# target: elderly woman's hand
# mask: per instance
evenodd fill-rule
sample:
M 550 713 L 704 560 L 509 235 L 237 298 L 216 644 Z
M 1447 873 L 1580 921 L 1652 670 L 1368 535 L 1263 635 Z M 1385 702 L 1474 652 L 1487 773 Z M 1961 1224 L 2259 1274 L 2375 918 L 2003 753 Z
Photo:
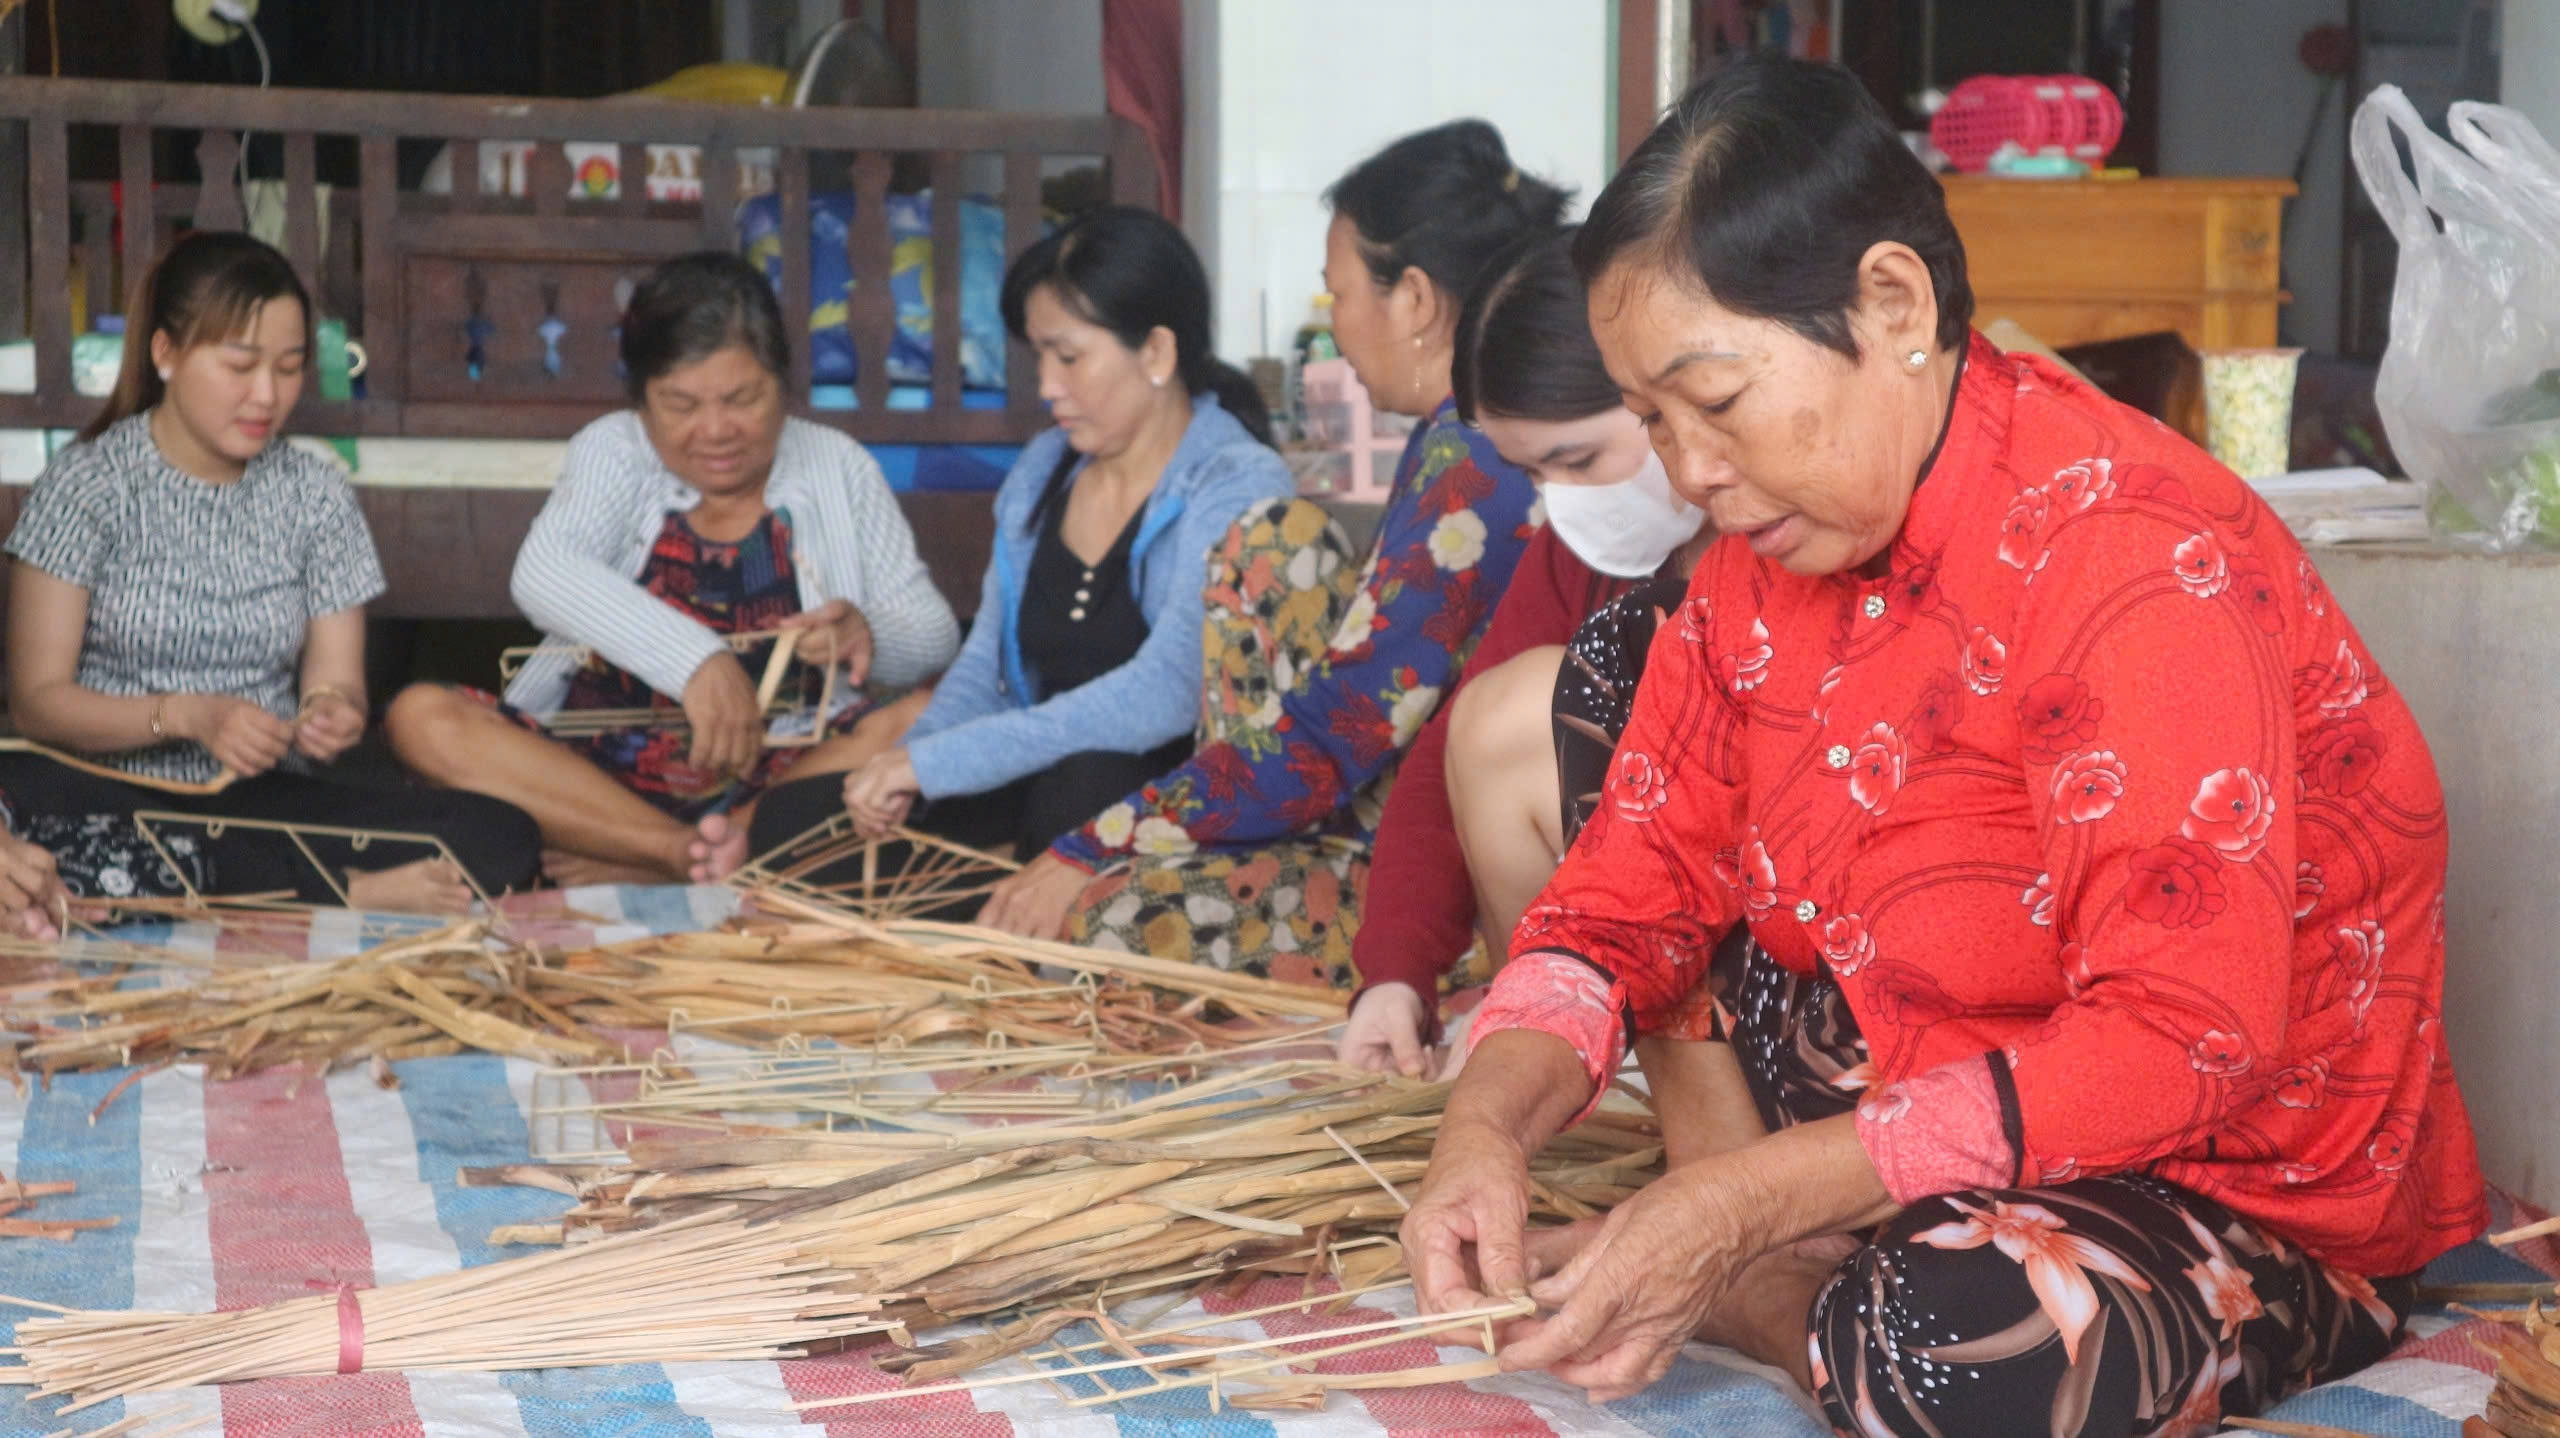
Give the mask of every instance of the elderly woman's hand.
M 1461 1310 L 1527 1292 L 1529 1279 L 1523 1247 L 1530 1197 L 1526 1154 L 1516 1137 L 1500 1126 L 1464 1121 L 1455 1128 L 1444 1118 L 1420 1195 L 1402 1221 L 1400 1233 L 1419 1308 L 1426 1313 Z
M 1426 1312 L 1446 1312 L 1524 1293 L 1531 1279 L 1523 1244 L 1530 1196 L 1526 1162 L 1585 1102 L 1592 1088 L 1582 1060 L 1569 1044 L 1549 1034 L 1517 1029 L 1486 1034 L 1453 1090 L 1438 1132 L 1421 1196 L 1402 1222 L 1402 1238 L 1418 1301 Z
M 1512 1325 L 1500 1356 L 1506 1370 L 1542 1369 L 1586 1390 L 1594 1403 L 1633 1395 L 1661 1377 L 1746 1266 L 1770 1245 L 1735 1170 L 1749 1159 L 1719 1154 L 1665 1174 L 1608 1214 L 1597 1232 L 1559 1272 L 1532 1285 L 1530 1295 L 1553 1314 Z
M 723 650 L 708 657 L 689 679 L 680 701 L 692 735 L 687 764 L 704 773 L 735 775 L 746 774 L 762 750 L 762 716 L 755 688 L 735 654 Z
M 1532 1285 L 1530 1295 L 1552 1314 L 1512 1325 L 1500 1356 L 1506 1369 L 1544 1369 L 1604 1402 L 1640 1391 L 1665 1373 L 1681 1348 L 1735 1290 L 1736 1279 L 1754 1260 L 1792 1244 L 1810 1262 L 1810 1240 L 1863 1231 L 1898 1211 L 1858 1139 L 1854 1117 L 1844 1115 L 1784 1130 L 1735 1149 L 1705 1155 L 1675 1167 L 1609 1214 L 1596 1233 L 1557 1273 Z M 1757 1357 L 1792 1367 L 1801 1348 L 1803 1308 L 1778 1315 L 1784 1333 L 1755 1331 L 1755 1321 L 1729 1312 L 1719 1317 L 1719 1329 L 1749 1332 L 1756 1341 L 1740 1345 Z M 1824 1252 L 1815 1266 L 1825 1269 L 1838 1255 Z
M 780 619 L 777 629 L 802 632 L 796 642 L 795 657 L 807 664 L 842 664 L 852 685 L 858 687 L 867 681 L 875 648 L 873 632 L 861 610 L 845 599 L 832 599 L 814 609 Z

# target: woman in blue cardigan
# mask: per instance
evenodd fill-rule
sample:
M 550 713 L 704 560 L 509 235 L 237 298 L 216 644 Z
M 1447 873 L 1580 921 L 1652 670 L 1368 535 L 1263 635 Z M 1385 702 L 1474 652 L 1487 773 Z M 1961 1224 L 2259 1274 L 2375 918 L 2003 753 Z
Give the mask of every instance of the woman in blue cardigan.
M 1002 298 L 1008 329 L 1037 353 L 1041 395 L 1057 425 L 1028 444 L 995 499 L 996 539 L 973 631 L 903 742 L 849 774 L 784 783 L 767 794 L 754 815 L 747 849 L 761 854 L 847 809 L 869 831 L 905 821 L 919 799 L 916 826 L 970 844 L 1036 855 L 1117 799 L 1187 758 L 1199 712 L 1206 556 L 1243 514 L 1294 490 L 1252 382 L 1211 355 L 1208 280 L 1195 252 L 1175 226 L 1147 210 L 1108 206 L 1030 248 L 1008 270 Z

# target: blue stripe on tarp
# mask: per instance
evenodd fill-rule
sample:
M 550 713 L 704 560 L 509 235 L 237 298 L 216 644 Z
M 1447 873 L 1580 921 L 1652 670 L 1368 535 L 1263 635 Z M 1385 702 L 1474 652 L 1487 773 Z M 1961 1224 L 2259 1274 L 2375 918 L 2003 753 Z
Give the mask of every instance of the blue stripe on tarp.
M 1603 1405 L 1608 1413 L 1658 1438 L 1720 1438 L 1724 1435 L 1749 1434 L 1764 1438 L 1828 1438 L 1828 1431 L 1768 1380 L 1683 1354 L 1664 1377 L 1637 1396 Z
M 2474 1241 L 2460 1246 L 2440 1256 L 2425 1268 L 2422 1279 L 2428 1284 L 2549 1282 L 2550 1276 L 2509 1252 L 2480 1241 Z
M 2410 1400 L 2357 1387 L 2353 1378 L 2319 1387 L 2274 1407 L 2264 1416 L 2279 1421 L 2322 1425 L 2376 1438 L 2459 1438 L 2460 1423 Z
M 693 907 L 690 889 L 681 885 L 626 885 L 617 887 L 616 894 L 623 922 L 644 927 L 655 935 L 701 931 L 705 926 Z
M 439 1224 L 456 1245 L 465 1268 L 523 1255 L 524 1249 L 490 1246 L 487 1235 L 497 1224 L 551 1222 L 572 1204 L 567 1197 L 543 1190 L 517 1187 L 463 1188 L 458 1181 L 461 1167 L 526 1162 L 531 1148 L 523 1115 L 507 1085 L 503 1060 L 484 1053 L 404 1061 L 394 1066 L 418 1146 L 420 1177 L 433 1191 Z M 671 1383 L 661 1365 L 650 1363 L 587 1368 L 503 1372 L 500 1381 L 516 1397 L 526 1430 L 534 1438 L 579 1438 L 600 1433 L 633 1438 L 713 1438 L 709 1425 L 678 1407 Z
M 88 1115 L 132 1069 L 118 1068 L 96 1073 L 59 1075 L 46 1087 L 32 1077 L 11 1176 L 23 1182 L 77 1181 L 77 1193 L 41 1199 L 23 1216 L 37 1219 L 117 1218 L 115 1227 L 81 1232 L 69 1244 L 40 1239 L 0 1240 L 0 1293 L 63 1306 L 102 1309 L 130 1309 L 134 1295 L 134 1247 L 141 1210 L 140 1083 L 116 1099 L 92 1126 Z M 36 1434 L 72 1427 L 86 1432 L 123 1418 L 122 1400 L 104 1402 L 67 1418 L 55 1417 L 64 1399 L 29 1402 L 27 1389 L 0 1388 L 0 1433 Z M 33 1313 L 0 1304 L 0 1343 L 13 1343 L 16 1323 Z

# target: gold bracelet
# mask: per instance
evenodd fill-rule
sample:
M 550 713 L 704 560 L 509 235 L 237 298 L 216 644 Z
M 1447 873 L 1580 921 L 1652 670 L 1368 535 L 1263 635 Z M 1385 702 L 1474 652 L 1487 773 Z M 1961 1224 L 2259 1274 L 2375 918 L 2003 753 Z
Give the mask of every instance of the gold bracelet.
M 164 693 L 156 696 L 149 720 L 149 731 L 155 741 L 165 741 L 168 737 L 164 724 L 166 704 L 171 696 Z
M 336 698 L 361 712 L 363 706 L 357 703 L 353 696 L 336 686 L 326 683 L 313 686 L 301 694 L 299 713 L 308 713 L 321 699 Z

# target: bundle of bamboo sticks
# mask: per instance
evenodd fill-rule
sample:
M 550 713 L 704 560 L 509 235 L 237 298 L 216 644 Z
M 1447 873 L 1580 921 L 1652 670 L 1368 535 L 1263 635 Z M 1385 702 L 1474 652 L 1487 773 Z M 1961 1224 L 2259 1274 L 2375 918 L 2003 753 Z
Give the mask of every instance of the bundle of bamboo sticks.
M 1130 1103 L 1104 1120 L 1010 1125 L 961 1134 L 754 1134 L 635 1146 L 630 1170 L 511 1168 L 472 1174 L 477 1182 L 539 1182 L 618 1209 L 637 1226 L 545 1255 L 363 1295 L 368 1354 L 379 1322 L 400 1337 L 375 1366 L 449 1367 L 723 1357 L 784 1350 L 871 1328 L 904 1334 L 969 1318 L 1065 1305 L 1100 1314 L 1130 1297 L 1261 1273 L 1340 1273 L 1347 1285 L 1377 1282 L 1399 1262 L 1388 1235 L 1421 1176 L 1448 1087 L 1306 1064 L 1268 1064 L 1217 1075 Z M 179 1383 L 331 1371 L 343 1325 L 329 1301 L 300 1300 L 241 1313 L 189 1317 L 66 1313 L 20 1325 L 26 1372 L 4 1377 L 85 1401 Z M 1536 1217 L 1551 1221 L 1585 1216 L 1628 1197 L 1659 1164 L 1659 1131 L 1649 1118 L 1607 1110 L 1553 1143 L 1531 1167 Z M 975 1368 L 1055 1336 L 1060 1323 L 1024 1322 L 893 1364 L 929 1376 Z M 689 1327 L 703 1291 L 718 1292 L 757 1322 L 750 1343 L 728 1325 Z M 635 1320 L 677 1283 L 682 1317 L 636 1333 Z
M 202 1315 L 71 1310 L 15 1298 L 0 1301 L 45 1312 L 16 1326 L 23 1368 L 0 1371 L 0 1381 L 35 1387 L 35 1398 L 70 1397 L 65 1414 L 123 1394 L 271 1376 L 308 1376 L 379 1369 L 493 1369 L 592 1366 L 629 1362 L 793 1357 L 815 1343 L 888 1330 L 875 1299 L 840 1289 L 831 1276 L 798 1256 L 795 1237 L 776 1229 L 757 1230 L 716 1209 L 645 1235 L 363 1291 L 290 1300 L 251 1309 Z

